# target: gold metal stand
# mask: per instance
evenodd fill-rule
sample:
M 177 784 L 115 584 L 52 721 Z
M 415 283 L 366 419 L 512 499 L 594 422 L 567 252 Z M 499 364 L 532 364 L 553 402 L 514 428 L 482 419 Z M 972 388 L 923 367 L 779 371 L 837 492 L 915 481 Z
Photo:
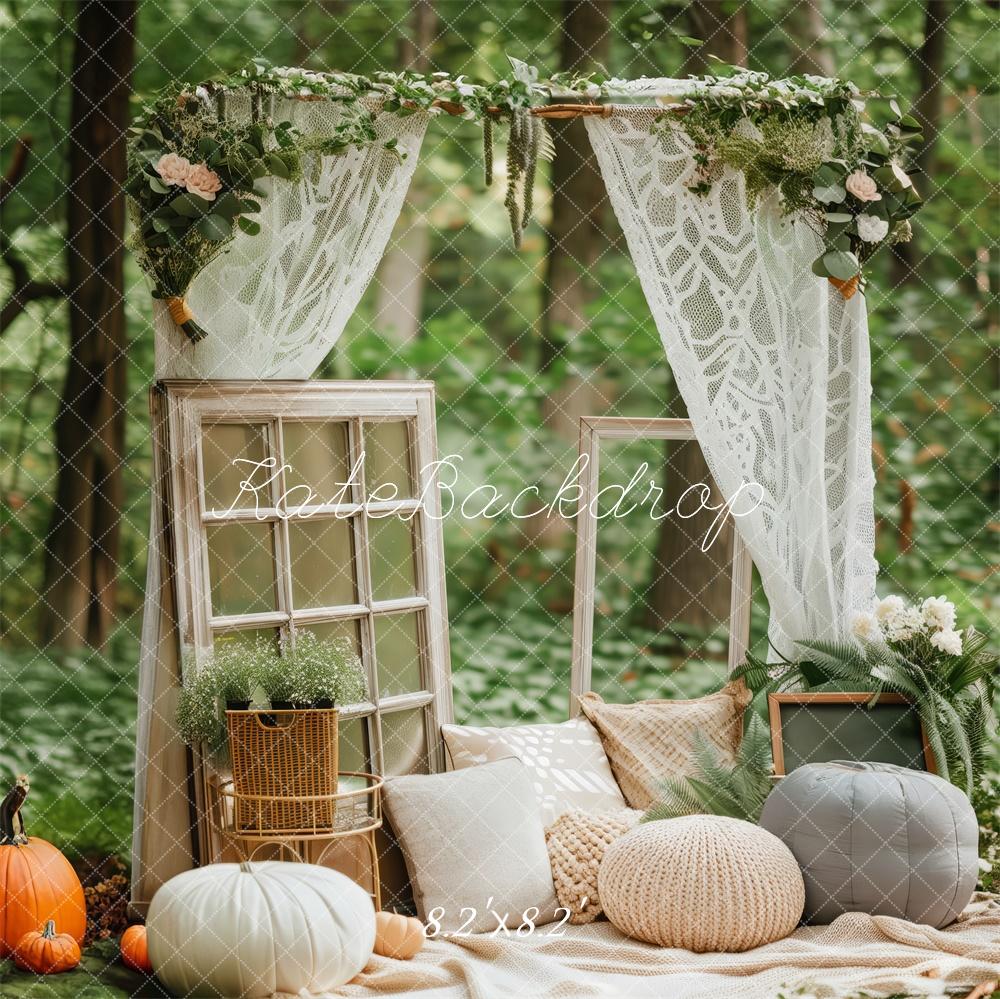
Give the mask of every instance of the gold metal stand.
M 352 837 L 362 837 L 368 849 L 371 877 L 371 893 L 376 910 L 381 910 L 381 888 L 376 840 L 376 832 L 382 825 L 381 798 L 382 777 L 360 772 L 339 772 L 338 791 L 330 795 L 276 797 L 237 794 L 230 779 L 209 780 L 209 816 L 211 827 L 218 835 L 221 846 L 217 853 L 216 862 L 227 847 L 233 849 L 241 860 L 252 860 L 255 854 L 266 845 L 277 846 L 280 856 L 287 854 L 296 861 L 303 862 L 311 843 L 325 843 L 314 863 L 322 864 L 332 847 Z M 292 806 L 301 820 L 298 828 L 272 829 L 253 821 L 252 817 L 288 813 L 287 809 L 274 806 Z

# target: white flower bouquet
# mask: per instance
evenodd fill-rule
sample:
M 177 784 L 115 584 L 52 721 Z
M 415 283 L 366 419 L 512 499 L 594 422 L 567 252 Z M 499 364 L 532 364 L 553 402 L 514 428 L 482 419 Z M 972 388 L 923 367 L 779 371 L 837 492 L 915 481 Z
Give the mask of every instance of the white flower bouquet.
M 748 654 L 746 663 L 734 671 L 733 678 L 742 678 L 755 693 L 797 689 L 816 690 L 830 689 L 901 693 L 917 706 L 939 773 L 970 792 L 982 769 L 984 749 L 997 724 L 998 656 L 987 648 L 988 636 L 971 626 L 957 628 L 956 606 L 944 597 L 930 597 L 915 605 L 894 594 L 879 601 L 870 612 L 857 614 L 851 623 L 852 639 L 838 642 L 800 638 L 801 660 L 766 663 Z

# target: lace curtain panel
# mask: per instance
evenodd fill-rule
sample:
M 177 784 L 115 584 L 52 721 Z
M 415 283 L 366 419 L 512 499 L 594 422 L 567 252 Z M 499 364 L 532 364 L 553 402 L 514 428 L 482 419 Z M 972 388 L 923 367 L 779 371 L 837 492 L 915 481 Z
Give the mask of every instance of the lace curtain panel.
M 771 608 L 769 636 L 776 649 L 791 656 L 795 639 L 845 637 L 854 611 L 870 609 L 877 569 L 874 557 L 873 475 L 871 463 L 870 360 L 864 296 L 847 300 L 809 268 L 823 245 L 809 225 L 783 218 L 774 193 L 756 206 L 748 206 L 742 174 L 729 170 L 706 197 L 688 191 L 694 165 L 689 140 L 678 127 L 649 132 L 657 108 L 617 108 L 611 117 L 584 120 L 676 381 L 711 471 L 723 495 L 730 499 L 745 485 L 734 508 L 740 515 L 736 524 L 752 554 Z
M 333 156 L 305 155 L 302 180 L 296 183 L 266 179 L 257 183 L 269 192 L 255 217 L 262 229 L 256 236 L 237 231 L 233 241 L 198 274 L 185 297 L 199 324 L 209 332 L 207 337 L 195 345 L 175 326 L 162 300 L 154 303 L 156 334 L 156 374 L 158 378 L 308 378 L 334 345 L 376 271 L 409 187 L 430 116 L 419 112 L 408 117 L 386 114 L 375 116 L 376 140 Z M 291 121 L 306 137 L 330 137 L 341 116 L 340 106 L 331 102 L 282 99 L 263 109 L 276 121 Z M 245 120 L 251 113 L 247 95 L 229 95 L 225 108 L 225 120 Z M 396 150 L 385 149 L 386 141 L 397 140 Z

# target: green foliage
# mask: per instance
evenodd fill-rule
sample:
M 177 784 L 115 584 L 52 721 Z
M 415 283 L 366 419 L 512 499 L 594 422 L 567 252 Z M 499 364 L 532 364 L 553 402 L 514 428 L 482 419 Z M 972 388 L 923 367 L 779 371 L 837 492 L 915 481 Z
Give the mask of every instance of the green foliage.
M 797 643 L 812 656 L 808 661 L 769 664 L 751 655 L 733 672 L 757 695 L 792 689 L 838 688 L 872 692 L 873 697 L 884 691 L 903 694 L 913 701 L 919 713 L 940 774 L 970 792 L 984 769 L 990 733 L 997 727 L 994 706 L 997 692 L 998 657 L 987 648 L 988 636 L 972 629 L 966 631 L 961 655 L 948 655 L 933 647 L 926 636 L 918 634 L 902 642 L 866 641 L 849 642 L 803 641 Z
M 213 753 L 224 752 L 226 735 L 225 710 L 227 701 L 258 701 L 261 694 L 272 702 L 285 701 L 306 705 L 328 700 L 338 704 L 353 703 L 365 697 L 366 685 L 362 664 L 349 644 L 342 640 L 322 640 L 309 631 L 297 631 L 294 647 L 281 650 L 273 640 L 260 636 L 249 642 L 218 640 L 211 656 L 204 663 L 187 669 L 177 708 L 178 731 L 188 745 L 206 744 Z
M 860 273 L 862 266 L 880 246 L 911 239 L 910 220 L 922 202 L 904 165 L 910 148 L 923 138 L 915 120 L 901 111 L 896 100 L 863 93 L 852 83 L 799 76 L 779 81 L 728 66 L 731 76 L 705 78 L 708 85 L 681 96 L 683 117 L 663 116 L 656 129 L 682 129 L 694 144 L 697 169 L 688 187 L 697 194 L 709 193 L 726 165 L 744 173 L 751 204 L 769 189 L 778 189 L 783 213 L 802 218 L 823 234 L 825 249 L 812 265 L 815 274 L 846 282 Z M 885 104 L 893 116 L 880 126 L 863 117 L 868 104 Z
M 643 815 L 642 822 L 653 821 L 700 813 L 721 815 L 757 822 L 771 786 L 772 765 L 769 729 L 756 714 L 751 711 L 736 760 L 732 764 L 721 760 L 718 748 L 700 732 L 695 733 L 693 748 L 694 773 L 688 776 L 667 778 L 661 783 L 659 800 Z
M 344 639 L 322 640 L 310 631 L 298 631 L 294 648 L 286 657 L 295 678 L 292 700 L 302 703 L 313 703 L 327 699 L 337 704 L 351 704 L 362 700 L 366 694 L 365 678 L 361 662 L 348 641 Z

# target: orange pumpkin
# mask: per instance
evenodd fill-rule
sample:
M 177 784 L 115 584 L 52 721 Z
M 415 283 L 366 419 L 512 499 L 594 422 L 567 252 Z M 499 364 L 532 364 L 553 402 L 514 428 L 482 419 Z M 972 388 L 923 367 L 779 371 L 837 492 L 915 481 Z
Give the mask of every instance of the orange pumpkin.
M 131 969 L 147 975 L 152 975 L 152 968 L 148 955 L 147 936 L 146 927 L 142 925 L 134 925 L 127 928 L 120 939 L 120 949 L 122 962 Z
M 43 975 L 54 974 L 70 970 L 76 967 L 82 958 L 79 945 L 72 935 L 65 933 L 55 933 L 55 921 L 49 919 L 41 932 L 31 931 L 23 935 L 12 951 L 14 963 L 21 969 Z
M 407 960 L 415 956 L 422 948 L 425 940 L 424 927 L 419 920 L 394 913 L 382 911 L 376 913 L 376 935 L 374 949 L 376 954 L 397 959 Z
M 52 920 L 78 943 L 82 942 L 86 928 L 86 914 L 83 888 L 73 868 L 58 849 L 44 840 L 25 836 L 20 810 L 29 792 L 28 777 L 21 776 L 0 804 L 0 958 L 8 957 L 23 936 Z

